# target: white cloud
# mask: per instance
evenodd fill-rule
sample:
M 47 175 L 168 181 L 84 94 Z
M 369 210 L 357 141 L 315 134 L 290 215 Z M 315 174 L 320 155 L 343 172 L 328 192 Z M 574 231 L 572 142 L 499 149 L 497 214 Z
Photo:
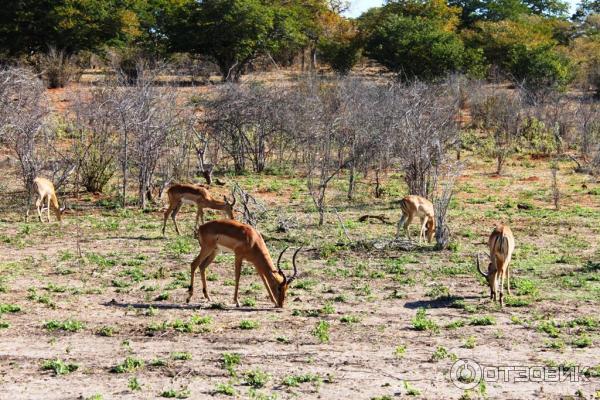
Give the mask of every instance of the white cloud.
M 383 4 L 383 0 L 352 0 L 350 5 L 350 9 L 348 10 L 347 15 L 351 17 L 357 17 L 370 8 L 380 6 Z

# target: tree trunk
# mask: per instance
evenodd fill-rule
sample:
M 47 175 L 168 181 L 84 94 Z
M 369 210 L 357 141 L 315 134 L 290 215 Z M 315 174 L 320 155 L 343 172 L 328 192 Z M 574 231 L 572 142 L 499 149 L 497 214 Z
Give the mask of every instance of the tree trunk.
M 381 187 L 380 172 L 380 168 L 377 168 L 376 171 L 376 175 L 375 192 L 375 196 L 376 198 L 380 198 L 382 193 L 381 192 Z
M 126 131 L 124 134 L 124 158 L 122 162 L 122 171 L 123 175 L 122 186 L 122 207 L 125 208 L 126 206 L 126 191 L 128 180 L 127 172 L 128 158 L 128 136 Z
M 355 186 L 355 168 L 354 163 L 351 163 L 349 174 L 349 183 L 347 197 L 350 202 L 353 198 L 353 194 Z

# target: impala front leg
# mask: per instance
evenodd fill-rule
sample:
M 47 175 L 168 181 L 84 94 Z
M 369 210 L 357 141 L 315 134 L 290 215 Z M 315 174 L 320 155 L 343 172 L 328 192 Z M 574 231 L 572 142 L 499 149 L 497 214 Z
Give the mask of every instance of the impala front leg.
M 266 277 L 261 273 L 259 271 L 259 275 L 265 286 L 267 290 L 269 296 L 272 302 L 276 305 L 277 305 L 277 303 L 270 287 L 268 284 Z
M 236 254 L 235 263 L 235 285 L 234 296 L 233 300 L 236 306 L 236 307 L 240 307 L 239 301 L 238 298 L 239 282 L 241 274 L 241 270 L 243 261 L 243 258 L 237 255 Z
M 426 226 L 427 222 L 427 218 L 422 218 L 421 221 L 421 228 L 419 238 L 419 244 L 420 246 L 422 242 L 422 238 L 424 238 L 425 234 Z

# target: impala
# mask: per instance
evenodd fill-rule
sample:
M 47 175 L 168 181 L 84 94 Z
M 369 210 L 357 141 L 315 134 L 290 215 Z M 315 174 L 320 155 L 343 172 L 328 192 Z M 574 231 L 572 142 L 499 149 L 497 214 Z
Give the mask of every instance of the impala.
M 297 275 L 296 258 L 300 248 L 295 251 L 292 260 L 294 271 L 293 275 L 288 278 L 281 269 L 279 265 L 286 248 L 280 254 L 277 261 L 277 269 L 274 265 L 267 247 L 260 233 L 250 226 L 233 220 L 215 220 L 202 225 L 196 230 L 196 235 L 202 250 L 191 264 L 191 281 L 189 289 L 189 294 L 186 301 L 189 303 L 194 293 L 194 279 L 195 271 L 199 266 L 202 283 L 203 295 L 207 300 L 211 301 L 207 291 L 206 274 L 206 269 L 216 256 L 220 249 L 232 251 L 235 255 L 235 288 L 233 302 L 239 307 L 238 295 L 239 283 L 242 265 L 244 260 L 254 265 L 258 274 L 265 285 L 270 298 L 277 307 L 283 307 L 287 290 L 290 284 L 295 280 Z
M 425 236 L 425 231 L 427 228 L 427 237 L 429 244 L 432 241 L 435 230 L 435 221 L 433 204 L 428 200 L 420 196 L 414 195 L 408 195 L 401 200 L 399 204 L 402 212 L 402 216 L 397 225 L 397 230 L 396 239 L 400 236 L 401 229 L 404 228 L 407 237 L 410 241 L 409 226 L 417 216 L 420 220 L 421 226 L 419 237 L 419 245 Z
M 488 273 L 486 274 L 481 270 L 479 256 L 477 254 L 477 270 L 487 279 L 490 290 L 490 298 L 496 301 L 498 297 L 502 307 L 504 304 L 503 284 L 505 275 L 509 295 L 511 295 L 510 286 L 510 280 L 509 265 L 515 246 L 515 241 L 511 229 L 506 225 L 500 224 L 495 227 L 490 236 L 488 242 L 490 253 L 490 262 L 488 265 Z M 497 292 L 498 288 L 498 283 L 500 292 L 498 296 Z
M 168 207 L 164 214 L 162 233 L 164 235 L 167 220 L 170 214 L 174 223 L 177 234 L 180 234 L 176 220 L 176 216 L 180 209 L 183 203 L 191 204 L 195 204 L 197 208 L 196 223 L 196 228 L 200 219 L 203 224 L 204 222 L 203 208 L 208 208 L 223 211 L 227 217 L 234 219 L 234 213 L 233 208 L 235 204 L 235 196 L 231 202 L 224 196 L 224 201 L 220 201 L 213 198 L 205 187 L 199 185 L 185 184 L 174 184 L 169 187 L 166 192 L 168 197 Z
M 43 222 L 42 217 L 42 213 L 45 203 L 47 207 L 47 214 L 48 222 L 50 222 L 50 209 L 51 207 L 59 222 L 61 221 L 61 217 L 67 207 L 59 208 L 59 204 L 55 192 L 54 184 L 48 179 L 41 177 L 36 177 L 34 180 L 34 186 L 37 192 L 38 196 L 35 204 L 40 222 Z

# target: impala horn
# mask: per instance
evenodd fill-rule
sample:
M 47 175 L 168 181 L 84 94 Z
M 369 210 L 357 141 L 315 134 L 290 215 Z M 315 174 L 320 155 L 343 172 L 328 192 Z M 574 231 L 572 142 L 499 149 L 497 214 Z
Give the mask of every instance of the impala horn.
M 481 275 L 485 278 L 486 278 L 489 276 L 483 272 L 480 266 L 480 258 L 478 253 L 476 256 L 476 261 L 477 269 Z
M 298 273 L 296 263 L 296 259 L 297 255 L 300 251 L 302 248 L 302 246 L 298 248 L 294 253 L 292 260 L 294 270 L 294 274 L 287 280 L 288 285 L 289 284 L 294 280 L 296 279 Z
M 282 258 L 283 255 L 288 248 L 289 247 L 285 247 L 281 252 L 278 258 L 277 262 L 277 266 L 278 272 L 284 279 L 284 283 L 287 282 L 287 279 L 283 271 L 280 267 L 280 262 Z

